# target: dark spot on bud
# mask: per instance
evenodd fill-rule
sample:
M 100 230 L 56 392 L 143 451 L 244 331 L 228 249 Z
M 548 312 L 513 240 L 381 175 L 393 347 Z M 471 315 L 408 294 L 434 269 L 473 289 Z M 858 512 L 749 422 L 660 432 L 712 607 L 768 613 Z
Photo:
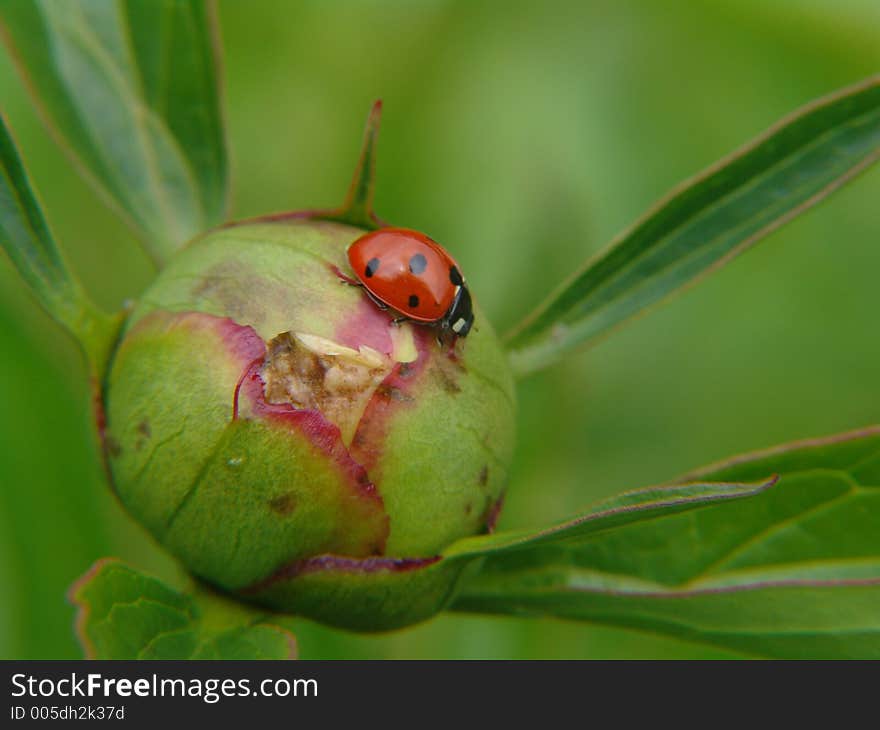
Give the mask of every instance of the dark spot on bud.
M 473 510 L 473 502 L 468 502 L 465 506 L 465 516 L 470 516 Z
M 457 379 L 455 369 L 450 367 L 445 366 L 444 360 L 437 360 L 433 371 L 436 375 L 440 385 L 448 394 L 455 395 L 462 391 Z
M 481 470 L 478 477 L 478 481 L 479 485 L 484 487 L 487 485 L 489 472 L 488 465 L 484 465 Z
M 365 270 L 365 276 L 368 278 L 372 277 L 376 272 L 380 265 L 380 260 L 376 258 L 371 258 L 367 263 Z
M 450 279 L 453 285 L 458 286 L 463 285 L 464 281 L 461 275 L 456 266 L 452 266 L 449 273 Z
M 409 262 L 409 269 L 411 273 L 418 275 L 424 272 L 427 267 L 427 259 L 421 254 L 419 253 L 412 256 Z
M 294 494 L 292 492 L 288 492 L 272 499 L 268 503 L 270 508 L 277 513 L 285 516 L 291 514 L 296 506 L 296 502 Z
M 265 280 L 236 260 L 219 263 L 213 266 L 194 282 L 191 293 L 197 300 L 210 300 L 231 319 L 238 321 L 247 318 L 246 314 L 249 310 L 250 292 L 257 291 L 267 294 Z M 232 279 L 240 283 L 242 287 L 230 287 L 228 282 Z
M 504 493 L 494 502 L 490 502 L 484 514 L 485 528 L 488 533 L 494 532 L 495 528 L 503 506 L 504 500 Z
M 420 301 L 418 295 L 413 294 L 408 297 L 408 303 L 409 307 L 414 308 L 418 308 Z
M 151 436 L 151 429 L 148 421 L 145 417 L 137 426 L 137 432 L 139 435 L 135 443 L 135 451 L 141 451 Z
M 412 396 L 406 393 L 400 389 L 391 385 L 380 385 L 377 389 L 377 393 L 390 400 L 401 402 L 411 402 L 415 400 Z
M 106 435 L 104 442 L 106 451 L 111 458 L 117 458 L 122 454 L 122 449 L 118 441 L 110 435 Z

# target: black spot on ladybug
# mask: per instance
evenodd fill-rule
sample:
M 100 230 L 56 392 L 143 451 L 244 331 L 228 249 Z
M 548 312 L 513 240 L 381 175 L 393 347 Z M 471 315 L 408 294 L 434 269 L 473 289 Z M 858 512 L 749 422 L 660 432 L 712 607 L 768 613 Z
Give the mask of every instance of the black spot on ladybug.
M 418 253 L 411 257 L 409 264 L 409 268 L 410 272 L 416 275 L 422 274 L 427 269 L 427 259 L 422 254 Z
M 414 294 L 409 296 L 408 302 L 409 308 L 417 308 L 420 302 L 419 297 Z
M 463 285 L 463 279 L 461 275 L 456 266 L 451 266 L 449 276 L 453 285 L 458 286 Z
M 368 278 L 372 277 L 376 272 L 380 266 L 380 262 L 378 258 L 373 258 L 368 261 L 365 270 L 365 276 Z

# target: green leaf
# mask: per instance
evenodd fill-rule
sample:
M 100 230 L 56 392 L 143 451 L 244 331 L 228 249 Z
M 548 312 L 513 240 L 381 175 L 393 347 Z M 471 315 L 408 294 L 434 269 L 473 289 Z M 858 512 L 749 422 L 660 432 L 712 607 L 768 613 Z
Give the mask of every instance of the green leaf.
M 273 623 L 271 617 L 220 597 L 206 589 L 201 589 L 194 595 L 177 592 L 156 579 L 145 575 L 115 560 L 102 560 L 97 563 L 71 588 L 70 599 L 78 608 L 76 624 L 79 637 L 87 658 L 108 659 L 288 659 L 296 657 L 296 641 L 287 630 Z
M 217 65 L 218 46 L 213 8 L 200 0 L 115 0 L 107 2 L 37 0 L 3 3 L 0 10 L 6 40 L 45 120 L 85 177 L 95 185 L 105 198 L 142 236 L 155 259 L 161 262 L 192 236 L 224 219 L 227 199 L 227 161 Z
M 506 337 L 512 364 L 520 376 L 553 364 L 578 346 L 589 342 L 726 262 L 819 201 L 880 158 L 880 75 L 806 106 L 775 125 L 769 131 L 708 170 L 677 188 L 563 285 Z
M 880 539 L 877 528 L 880 517 L 880 427 L 828 438 L 802 442 L 739 458 L 689 476 L 700 481 L 745 482 L 778 473 L 780 481 L 771 489 L 757 489 L 751 498 L 719 501 L 686 512 L 662 514 L 648 520 L 612 525 L 606 531 L 572 532 L 571 528 L 537 535 L 533 542 L 492 537 L 485 544 L 489 550 L 480 571 L 466 579 L 454 605 L 455 610 L 524 615 L 545 615 L 653 631 L 758 656 L 796 658 L 880 657 Z M 453 551 L 473 556 L 480 550 L 474 541 Z
M 117 327 L 117 320 L 97 310 L 67 266 L 50 232 L 4 119 L 0 115 L 0 245 L 6 252 L 17 270 L 45 310 L 72 334 L 81 346 L 90 362 L 93 374 L 100 374 L 108 357 Z

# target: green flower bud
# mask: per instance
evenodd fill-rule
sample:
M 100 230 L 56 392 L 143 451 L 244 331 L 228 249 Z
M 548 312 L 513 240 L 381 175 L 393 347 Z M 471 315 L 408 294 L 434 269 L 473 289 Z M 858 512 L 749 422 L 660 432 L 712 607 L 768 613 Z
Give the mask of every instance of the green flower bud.
M 452 349 L 439 345 L 433 327 L 391 323 L 395 313 L 380 310 L 359 287 L 344 285 L 339 274 L 348 270 L 346 248 L 365 231 L 345 224 L 288 216 L 228 226 L 195 239 L 162 271 L 131 314 L 107 379 L 105 393 L 107 459 L 119 499 L 134 516 L 195 574 L 219 588 L 276 609 L 297 612 L 332 624 L 364 629 L 390 628 L 422 619 L 441 608 L 456 576 L 446 571 L 426 570 L 454 540 L 491 529 L 500 505 L 514 440 L 514 391 L 506 359 L 488 321 L 477 308 L 475 329 Z

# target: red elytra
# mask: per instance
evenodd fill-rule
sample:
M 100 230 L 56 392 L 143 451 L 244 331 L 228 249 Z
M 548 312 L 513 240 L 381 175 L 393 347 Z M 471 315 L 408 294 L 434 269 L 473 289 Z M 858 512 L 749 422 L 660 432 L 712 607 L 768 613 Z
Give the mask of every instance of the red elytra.
M 365 235 L 353 242 L 348 249 L 349 262 L 358 280 L 379 303 L 399 312 L 407 318 L 422 323 L 435 323 L 459 336 L 465 336 L 470 329 L 473 319 L 470 296 L 456 262 L 440 245 L 424 234 L 406 228 L 383 228 Z

